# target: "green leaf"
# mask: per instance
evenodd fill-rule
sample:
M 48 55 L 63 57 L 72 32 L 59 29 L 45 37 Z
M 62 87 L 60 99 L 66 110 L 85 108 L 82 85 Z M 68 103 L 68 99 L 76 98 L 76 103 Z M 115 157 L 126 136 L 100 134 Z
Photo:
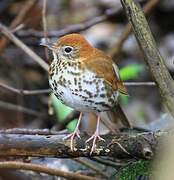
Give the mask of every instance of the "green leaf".
M 138 74 L 144 70 L 144 65 L 136 64 L 133 64 L 129 65 L 120 69 L 120 76 L 123 81 L 128 80 L 134 79 L 138 77 Z
M 120 94 L 119 98 L 120 104 L 125 105 L 127 105 L 129 101 L 129 98 L 131 97 L 121 94 Z

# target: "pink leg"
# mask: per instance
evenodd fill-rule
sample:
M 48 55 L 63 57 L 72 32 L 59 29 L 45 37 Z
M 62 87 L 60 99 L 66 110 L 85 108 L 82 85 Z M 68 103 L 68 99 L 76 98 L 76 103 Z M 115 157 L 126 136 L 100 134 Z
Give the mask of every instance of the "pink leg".
M 79 128 L 82 117 L 83 114 L 81 112 L 80 115 L 75 129 L 73 133 L 70 134 L 63 138 L 63 139 L 67 139 L 70 138 L 70 147 L 72 152 L 74 150 L 73 141 L 75 136 L 78 136 L 76 137 L 80 138 L 80 134 L 79 136 L 80 132 Z
M 86 144 L 87 143 L 93 139 L 93 142 L 92 147 L 90 153 L 91 156 L 94 150 L 95 150 L 97 138 L 100 140 L 105 141 L 104 139 L 99 136 L 99 128 L 100 120 L 100 116 L 98 116 L 97 119 L 97 124 L 96 129 L 94 133 L 90 138 L 86 140 Z

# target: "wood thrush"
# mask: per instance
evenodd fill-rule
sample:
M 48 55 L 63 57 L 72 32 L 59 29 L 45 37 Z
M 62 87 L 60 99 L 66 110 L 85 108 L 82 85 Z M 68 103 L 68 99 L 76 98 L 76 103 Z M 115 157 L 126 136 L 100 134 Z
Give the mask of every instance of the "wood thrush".
M 52 50 L 53 56 L 54 58 L 50 66 L 49 73 L 49 83 L 54 93 L 61 102 L 81 112 L 75 131 L 66 137 L 71 138 L 71 148 L 73 151 L 73 140 L 75 136 L 79 137 L 79 125 L 82 118 L 82 114 L 86 112 L 93 112 L 97 114 L 97 125 L 95 133 L 89 138 L 86 142 L 93 140 L 93 145 L 91 150 L 91 154 L 94 151 L 95 145 L 97 139 L 103 140 L 99 135 L 100 112 L 106 111 L 114 113 L 114 107 L 116 106 L 119 93 L 127 94 L 126 89 L 119 77 L 119 71 L 116 65 L 109 56 L 106 55 L 101 51 L 91 46 L 83 36 L 79 34 L 70 34 L 60 38 L 57 42 L 52 45 L 42 44 L 46 46 Z M 125 120 L 124 124 L 129 125 L 129 121 Z

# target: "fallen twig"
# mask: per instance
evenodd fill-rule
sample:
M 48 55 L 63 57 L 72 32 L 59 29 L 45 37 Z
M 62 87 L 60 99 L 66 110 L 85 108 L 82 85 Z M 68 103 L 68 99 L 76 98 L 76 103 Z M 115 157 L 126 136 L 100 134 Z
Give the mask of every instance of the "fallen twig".
M 51 168 L 46 166 L 36 164 L 20 162 L 16 161 L 8 161 L 4 162 L 0 162 L 0 169 L 10 169 L 25 170 L 29 170 L 39 172 L 45 173 L 50 175 L 63 177 L 68 179 L 85 180 L 100 180 L 97 178 L 95 178 L 88 176 L 77 173 L 63 171 L 55 168 Z
M 97 165 L 95 165 L 90 162 L 89 161 L 86 157 L 86 159 L 74 158 L 73 160 L 81 164 L 94 171 L 98 174 L 108 179 L 110 177 L 105 173 L 107 172 L 104 172 L 97 167 L 95 166 Z

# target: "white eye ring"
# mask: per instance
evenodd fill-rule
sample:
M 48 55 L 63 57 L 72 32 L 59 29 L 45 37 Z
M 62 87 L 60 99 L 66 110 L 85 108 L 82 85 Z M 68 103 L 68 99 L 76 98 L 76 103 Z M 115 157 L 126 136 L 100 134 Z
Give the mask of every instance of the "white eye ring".
M 64 47 L 64 50 L 66 54 L 68 54 L 72 52 L 73 48 L 74 47 L 69 46 L 65 46 L 67 47 Z

